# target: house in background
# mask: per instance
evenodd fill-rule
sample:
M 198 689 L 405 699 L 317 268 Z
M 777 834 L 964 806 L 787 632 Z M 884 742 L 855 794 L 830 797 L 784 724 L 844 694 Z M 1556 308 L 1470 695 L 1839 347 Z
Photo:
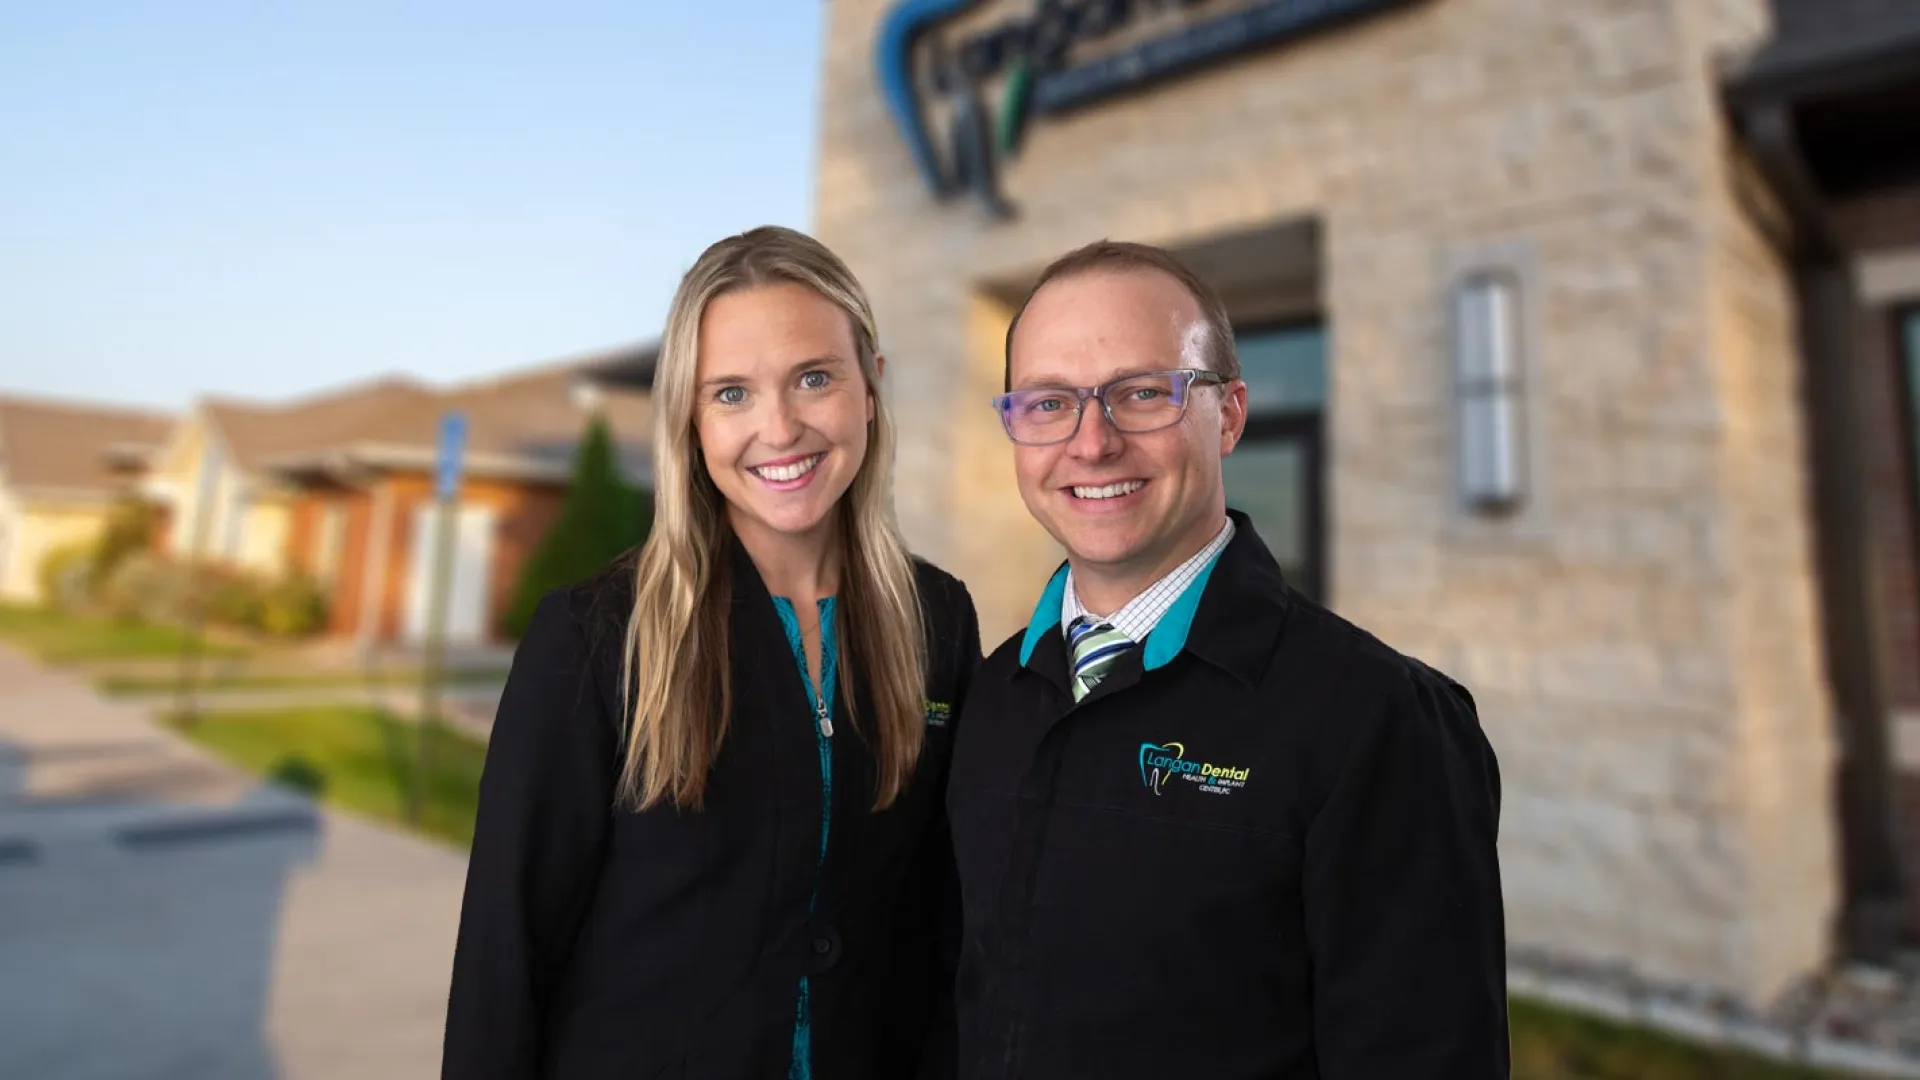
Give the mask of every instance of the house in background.
M 287 545 L 296 486 L 265 466 L 269 460 L 349 438 L 352 432 L 391 410 L 428 409 L 435 392 L 422 384 L 398 377 L 352 385 L 279 407 L 215 397 L 204 399 L 180 422 L 157 457 L 144 486 L 147 494 L 167 509 L 160 549 L 181 560 L 205 559 L 272 577 L 288 574 Z
M 276 458 L 272 470 L 298 487 L 287 551 L 293 565 L 329 583 L 333 602 L 330 633 L 370 641 L 420 641 L 425 634 L 435 506 L 433 484 L 440 416 L 456 410 L 466 418 L 467 430 L 460 495 L 456 513 L 446 629 L 451 642 L 476 642 L 493 637 L 522 568 L 558 515 L 579 442 L 596 411 L 607 417 L 627 480 L 640 486 L 649 485 L 650 408 L 646 394 L 601 391 L 582 383 L 571 364 L 459 387 L 418 408 L 392 410 L 372 420 L 347 440 Z
M 39 568 L 48 553 L 70 544 L 89 542 L 99 534 L 117 500 L 134 493 L 149 460 L 166 439 L 174 421 L 163 413 L 102 407 L 12 396 L 0 396 L 0 600 L 31 603 L 40 601 Z
M 278 407 L 207 401 L 180 427 L 148 483 L 148 491 L 171 508 L 166 548 L 184 558 L 195 554 L 272 577 L 301 572 L 321 582 L 330 596 L 329 635 L 362 643 L 420 641 L 425 635 L 433 516 L 433 482 L 440 420 L 449 411 L 465 415 L 467 432 L 447 609 L 448 640 L 477 643 L 493 638 L 522 567 L 558 514 L 579 442 L 595 412 L 607 416 L 625 474 L 635 484 L 648 484 L 649 405 L 646 393 L 597 387 L 582 374 L 628 354 L 623 351 L 439 389 L 400 379 L 381 380 Z

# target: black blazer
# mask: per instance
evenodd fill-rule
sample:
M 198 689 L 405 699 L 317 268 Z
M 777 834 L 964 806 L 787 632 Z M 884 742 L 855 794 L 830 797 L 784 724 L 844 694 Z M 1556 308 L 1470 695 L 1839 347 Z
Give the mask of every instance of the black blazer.
M 875 765 L 836 694 L 829 850 L 816 885 L 823 798 L 815 722 L 790 646 L 765 586 L 741 547 L 732 542 L 732 725 L 709 780 L 705 811 L 612 809 L 626 719 L 618 694 L 624 630 L 634 598 L 630 563 L 543 599 L 515 656 L 488 750 L 454 964 L 442 1065 L 447 1080 L 490 1078 L 757 1078 L 785 1080 L 792 1051 L 800 979 L 809 975 L 814 1075 L 822 1080 L 892 1080 L 913 1074 L 950 977 L 936 952 L 952 857 L 942 807 L 952 728 L 979 657 L 977 618 L 964 585 L 928 563 L 915 564 L 929 632 L 928 728 L 922 761 L 910 785 L 886 812 L 872 813 Z
M 959 729 L 948 798 L 966 923 L 957 998 L 961 1077 L 1114 1080 L 1204 1076 L 1221 1080 L 1491 1080 L 1508 1076 L 1503 913 L 1495 843 L 1500 796 L 1497 764 L 1465 688 L 1312 604 L 1288 587 L 1247 517 L 1234 513 L 1237 532 L 1184 612 L 1178 606 L 1076 707 L 1069 692 L 1056 577 L 1028 630 L 999 647 L 976 676 Z

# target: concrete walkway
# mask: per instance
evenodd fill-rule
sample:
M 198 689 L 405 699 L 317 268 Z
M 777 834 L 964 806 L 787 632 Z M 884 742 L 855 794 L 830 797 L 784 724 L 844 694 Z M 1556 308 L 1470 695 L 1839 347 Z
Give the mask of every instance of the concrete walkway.
M 0 646 L 0 1077 L 88 1080 L 128 1077 L 206 1080 L 377 1080 L 436 1076 L 449 967 L 466 862 L 457 851 L 314 807 L 303 799 L 240 774 L 150 722 L 144 706 L 102 700 L 79 677 L 42 668 Z

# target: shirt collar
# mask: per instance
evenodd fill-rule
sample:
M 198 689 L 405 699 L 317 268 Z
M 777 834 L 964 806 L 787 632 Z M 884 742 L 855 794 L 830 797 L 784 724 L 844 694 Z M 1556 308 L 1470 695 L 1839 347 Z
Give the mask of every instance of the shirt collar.
M 1110 621 L 1120 628 L 1118 621 L 1125 615 L 1129 624 L 1142 627 L 1140 640 L 1144 639 L 1143 667 L 1153 671 L 1171 660 L 1185 645 L 1192 621 L 1215 565 L 1235 532 L 1234 523 L 1231 518 L 1207 545 L 1116 613 Z M 1077 613 L 1084 611 L 1070 587 L 1071 567 L 1064 563 L 1050 579 L 1037 604 L 1022 641 L 1019 661 L 1026 666 L 1042 637 L 1053 629 L 1070 625 L 1069 601 Z M 1158 585 L 1177 582 L 1184 576 L 1185 586 L 1155 591 Z M 1144 599 L 1150 602 L 1134 611 L 1127 611 Z
M 1064 631 L 1083 615 L 1101 619 L 1136 642 L 1144 641 L 1184 594 L 1186 589 L 1208 566 L 1234 535 L 1234 523 L 1229 516 L 1211 540 L 1193 555 L 1128 601 L 1112 615 L 1103 617 L 1086 609 L 1078 597 L 1073 573 L 1069 565 L 1063 593 L 1060 624 Z

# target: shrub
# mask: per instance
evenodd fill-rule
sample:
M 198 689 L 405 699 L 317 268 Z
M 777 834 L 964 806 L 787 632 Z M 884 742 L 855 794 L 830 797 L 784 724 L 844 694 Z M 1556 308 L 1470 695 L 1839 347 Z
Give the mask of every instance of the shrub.
M 93 555 L 93 544 L 82 542 L 59 546 L 47 552 L 37 568 L 41 602 L 48 607 L 69 611 L 84 608 L 89 601 L 90 568 Z
M 202 565 L 197 571 L 191 564 L 175 562 L 148 550 L 125 555 L 96 594 L 96 604 L 115 618 L 180 625 L 200 616 L 212 623 L 288 636 L 306 636 L 324 628 L 328 611 L 326 595 L 312 578 L 300 574 L 269 583 L 254 574 L 230 567 Z
M 514 641 L 522 636 L 542 595 L 588 577 L 645 539 L 651 522 L 651 498 L 626 483 L 619 473 L 610 432 L 603 418 L 596 417 L 588 428 L 576 456 L 574 471 L 556 520 L 524 566 L 502 626 L 503 634 Z
M 244 629 L 260 629 L 264 606 L 264 589 L 247 573 L 225 568 L 206 568 L 200 572 L 208 621 Z
M 260 618 L 262 628 L 273 634 L 292 637 L 308 636 L 325 628 L 328 614 L 328 597 L 324 590 L 309 576 L 297 574 L 275 583 L 263 592 Z
M 114 507 L 93 547 L 89 569 L 89 585 L 96 595 L 114 573 L 122 561 L 137 554 L 151 552 L 157 519 L 154 505 L 138 499 L 124 499 Z
M 136 551 L 119 558 L 111 573 L 96 590 L 96 600 L 107 613 L 121 620 L 177 624 L 185 622 L 190 615 L 189 602 L 192 583 L 186 569 L 151 551 Z

